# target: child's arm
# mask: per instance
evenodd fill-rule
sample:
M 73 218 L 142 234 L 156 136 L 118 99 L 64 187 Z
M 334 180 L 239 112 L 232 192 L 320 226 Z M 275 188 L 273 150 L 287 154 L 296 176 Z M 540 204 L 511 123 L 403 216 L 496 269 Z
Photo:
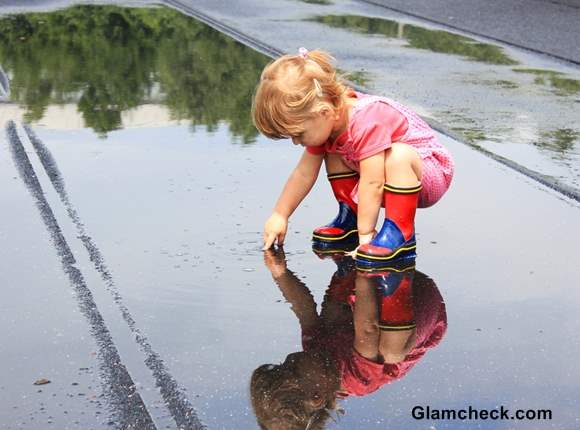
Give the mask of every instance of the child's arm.
M 269 248 L 264 254 L 264 261 L 271 273 L 274 280 L 287 302 L 291 303 L 291 308 L 297 317 L 301 326 L 302 330 L 311 330 L 319 325 L 319 317 L 316 308 L 316 303 L 309 289 L 294 273 L 287 269 L 285 256 L 282 250 L 275 251 Z
M 265 224 L 263 237 L 264 245 L 263 250 L 268 249 L 277 241 L 278 245 L 283 245 L 287 229 L 288 219 L 301 202 L 309 192 L 316 181 L 323 159 L 323 155 L 312 154 L 305 150 L 299 162 L 288 179 L 271 215 Z
M 383 196 L 383 189 L 385 181 L 385 150 L 379 153 L 360 161 L 360 178 L 358 192 L 358 221 L 359 243 L 362 245 L 370 242 L 375 234 L 375 228 L 381 205 L 381 201 Z

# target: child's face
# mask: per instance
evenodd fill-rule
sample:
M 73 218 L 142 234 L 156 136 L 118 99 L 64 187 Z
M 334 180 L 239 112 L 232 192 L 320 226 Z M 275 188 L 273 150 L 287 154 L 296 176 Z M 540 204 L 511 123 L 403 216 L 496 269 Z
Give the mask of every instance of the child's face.
M 337 120 L 333 110 L 325 107 L 318 112 L 316 112 L 312 118 L 306 120 L 302 125 L 304 130 L 300 135 L 292 137 L 292 142 L 296 145 L 301 145 L 307 147 L 314 147 L 324 145 L 329 138 L 331 134 L 335 129 Z

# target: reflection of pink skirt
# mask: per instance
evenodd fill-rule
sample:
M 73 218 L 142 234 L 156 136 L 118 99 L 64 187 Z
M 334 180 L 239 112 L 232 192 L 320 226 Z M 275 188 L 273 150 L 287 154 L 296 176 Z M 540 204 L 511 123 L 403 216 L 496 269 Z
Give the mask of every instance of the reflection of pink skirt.
M 418 208 L 425 208 L 434 205 L 445 193 L 448 189 L 452 180 L 454 168 L 452 160 L 449 156 L 437 156 L 442 154 L 435 153 L 422 158 L 422 179 L 421 177 L 422 189 L 419 196 Z M 351 198 L 358 204 L 358 182 L 351 193 Z

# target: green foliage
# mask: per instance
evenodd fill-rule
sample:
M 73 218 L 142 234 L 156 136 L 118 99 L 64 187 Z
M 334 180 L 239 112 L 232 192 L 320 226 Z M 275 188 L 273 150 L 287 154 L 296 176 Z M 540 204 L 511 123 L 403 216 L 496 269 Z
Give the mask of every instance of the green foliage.
M 566 75 L 560 72 L 544 69 L 522 68 L 516 68 L 512 71 L 519 73 L 531 74 L 531 75 L 535 76 L 534 83 L 540 85 L 549 85 L 554 91 L 554 93 L 560 96 L 566 96 L 573 95 L 580 92 L 580 80 L 565 77 Z
M 192 126 L 205 125 L 210 129 L 215 129 L 220 121 L 227 122 L 233 135 L 249 143 L 258 134 L 251 122 L 250 111 L 251 96 L 261 71 L 268 59 L 205 25 L 168 8 L 124 8 L 113 6 L 78 6 L 56 12 L 15 15 L 0 19 L 0 62 L 11 77 L 12 99 L 27 108 L 26 118 L 31 121 L 40 119 L 48 105 L 75 101 L 88 127 L 103 135 L 120 127 L 122 112 L 150 102 L 167 104 L 174 119 L 190 119 Z
M 433 30 L 410 24 L 405 24 L 390 20 L 354 15 L 329 15 L 311 18 L 312 21 L 335 27 L 348 29 L 368 34 L 379 34 L 389 38 L 405 38 L 411 48 L 430 50 L 434 52 L 460 56 L 470 60 L 491 64 L 508 65 L 513 65 L 518 63 L 506 55 L 500 47 L 493 45 L 479 42 L 467 37 L 441 30 Z
M 371 80 L 368 73 L 362 70 L 358 71 L 344 71 L 339 69 L 337 70 L 341 77 L 349 81 L 362 87 L 367 86 Z
M 576 130 L 568 128 L 563 129 L 558 129 L 541 133 L 541 140 L 534 143 L 537 146 L 548 148 L 556 152 L 565 153 L 573 149 L 580 139 L 580 132 Z
M 473 143 L 481 141 L 489 140 L 485 133 L 481 128 L 475 127 L 461 127 L 453 126 L 452 130 L 462 135 L 468 142 Z

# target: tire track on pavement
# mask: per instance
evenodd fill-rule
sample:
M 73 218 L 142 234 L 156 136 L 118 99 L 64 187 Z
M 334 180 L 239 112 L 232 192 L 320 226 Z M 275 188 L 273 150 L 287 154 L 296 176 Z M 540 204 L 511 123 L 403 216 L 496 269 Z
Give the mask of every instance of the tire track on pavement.
M 146 336 L 142 333 L 124 302 L 101 252 L 93 240 L 87 233 L 84 225 L 69 198 L 63 177 L 51 152 L 34 133 L 30 125 L 26 124 L 24 128 L 31 143 L 38 157 L 77 231 L 78 236 L 88 253 L 90 259 L 105 285 L 106 289 L 112 296 L 141 351 L 145 354 L 145 363 L 154 376 L 156 386 L 159 390 L 165 404 L 179 429 L 190 430 L 196 430 L 205 428 L 198 417 L 196 412 L 177 382 L 169 372 L 159 354 L 154 351 Z
M 157 429 L 134 383 L 125 366 L 122 362 L 109 330 L 80 271 L 76 266 L 76 260 L 66 240 L 50 206 L 16 129 L 16 125 L 13 121 L 9 121 L 6 128 L 7 136 L 12 157 L 20 177 L 31 195 L 50 236 L 52 242 L 60 259 L 63 270 L 68 277 L 74 291 L 81 312 L 88 322 L 90 331 L 97 345 L 97 355 L 100 362 L 100 369 L 106 398 L 112 410 L 111 420 L 120 429 L 151 430 Z

